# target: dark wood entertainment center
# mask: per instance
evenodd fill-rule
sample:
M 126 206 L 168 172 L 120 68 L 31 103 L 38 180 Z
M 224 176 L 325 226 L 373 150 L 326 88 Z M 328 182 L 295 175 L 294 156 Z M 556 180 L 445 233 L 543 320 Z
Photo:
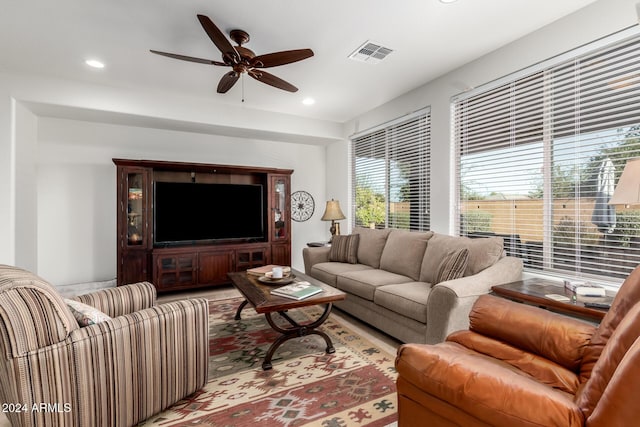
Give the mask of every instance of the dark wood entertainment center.
M 230 282 L 227 273 L 269 264 L 291 265 L 290 178 L 293 171 L 285 169 L 144 160 L 112 159 L 117 168 L 117 286 L 140 281 L 148 281 L 154 284 L 159 292 L 220 285 Z M 260 239 L 234 239 L 200 242 L 196 241 L 169 245 L 154 245 L 154 186 L 156 182 L 191 182 L 196 183 L 261 185 L 264 190 L 264 237 Z M 220 203 L 234 203 L 231 199 Z M 184 218 L 188 222 L 188 212 Z

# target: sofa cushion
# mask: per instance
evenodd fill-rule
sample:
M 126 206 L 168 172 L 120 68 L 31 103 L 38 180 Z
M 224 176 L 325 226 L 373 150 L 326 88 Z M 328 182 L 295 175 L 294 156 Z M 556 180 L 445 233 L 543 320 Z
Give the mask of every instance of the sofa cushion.
M 434 284 L 463 277 L 468 264 L 469 256 L 469 249 L 463 248 L 448 254 L 441 262 L 436 273 Z
M 464 276 L 468 276 L 473 275 L 496 263 L 501 257 L 503 253 L 503 239 L 500 237 L 492 237 L 471 239 L 467 237 L 451 236 L 435 233 L 429 241 L 422 264 L 421 272 L 419 280 L 431 283 L 435 282 L 436 275 L 439 266 L 442 261 L 450 252 L 465 248 L 469 249 L 469 261 Z
M 427 302 L 432 285 L 424 282 L 410 282 L 408 283 L 396 284 L 381 286 L 377 288 L 374 296 L 374 302 L 380 306 L 399 314 L 425 324 L 427 323 Z
M 64 300 L 80 326 L 82 327 L 100 323 L 112 318 L 96 308 L 78 301 L 65 298 Z
M 360 235 L 359 241 L 357 259 L 358 257 L 358 263 L 368 265 L 374 268 L 379 268 L 380 264 L 380 259 L 388 236 L 392 229 L 372 229 L 360 227 L 355 227 L 351 233 Z
M 354 271 L 348 272 L 338 275 L 337 280 L 337 287 L 342 290 L 373 302 L 375 290 L 380 286 L 391 284 L 412 282 L 412 278 L 379 269 L 370 269 L 368 270 Z
M 421 266 L 428 240 L 433 236 L 433 232 L 412 232 L 404 230 L 397 230 L 393 229 L 389 234 L 380 259 L 380 268 L 395 273 L 410 277 L 414 280 L 418 280 L 420 273 Z
M 359 234 L 353 234 L 345 236 L 338 235 L 334 235 L 331 242 L 331 247 L 329 255 L 329 261 L 334 262 L 344 262 L 352 264 L 357 264 L 357 254 L 359 238 Z
M 311 276 L 331 286 L 336 287 L 337 285 L 337 275 L 339 275 L 348 272 L 366 270 L 373 270 L 372 267 L 362 264 L 353 264 L 334 262 L 322 262 L 314 265 L 310 272 Z

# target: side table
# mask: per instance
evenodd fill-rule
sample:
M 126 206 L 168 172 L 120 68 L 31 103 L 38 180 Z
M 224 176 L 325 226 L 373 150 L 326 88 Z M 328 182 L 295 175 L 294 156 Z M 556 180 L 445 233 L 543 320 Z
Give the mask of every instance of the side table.
M 330 242 L 308 242 L 307 245 L 309 247 L 321 247 L 330 246 L 329 243 Z
M 598 302 L 611 304 L 613 300 L 613 296 L 608 295 L 604 297 L 589 297 L 575 296 L 574 292 L 565 289 L 563 285 L 549 280 L 534 278 L 491 287 L 494 294 L 505 298 L 524 303 L 533 305 L 550 310 L 573 316 L 585 318 L 599 322 L 606 314 L 608 310 L 588 307 L 583 304 L 586 302 Z M 564 295 L 570 299 L 570 301 L 557 301 L 544 296 L 550 294 L 557 294 Z

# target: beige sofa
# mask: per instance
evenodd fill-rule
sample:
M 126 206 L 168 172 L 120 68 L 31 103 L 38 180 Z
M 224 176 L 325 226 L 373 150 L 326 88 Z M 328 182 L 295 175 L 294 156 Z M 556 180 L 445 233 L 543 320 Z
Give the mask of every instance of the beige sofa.
M 341 309 L 404 342 L 426 343 L 431 344 L 441 342 L 452 332 L 468 328 L 468 318 L 472 305 L 479 296 L 488 293 L 493 285 L 520 280 L 522 273 L 522 260 L 504 255 L 502 238 L 494 237 L 472 239 L 464 237 L 456 237 L 430 232 L 411 232 L 402 230 L 355 228 L 352 233 L 358 237 L 350 240 L 353 253 L 348 262 L 335 261 L 337 248 L 327 247 L 303 248 L 303 256 L 306 274 L 342 290 L 348 294 L 346 300 L 335 304 Z M 447 266 L 458 259 L 462 250 L 465 254 L 466 262 L 460 269 L 462 277 L 438 282 Z

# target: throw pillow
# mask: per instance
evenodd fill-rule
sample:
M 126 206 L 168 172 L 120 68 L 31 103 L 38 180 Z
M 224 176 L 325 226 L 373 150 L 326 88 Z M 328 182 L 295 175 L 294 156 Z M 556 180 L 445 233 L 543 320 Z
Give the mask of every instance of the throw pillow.
M 80 326 L 83 327 L 99 323 L 111 319 L 109 316 L 97 309 L 81 302 L 65 298 L 64 300 Z
M 359 240 L 359 234 L 353 234 L 351 235 L 334 235 L 331 243 L 331 247 L 329 255 L 329 261 L 336 262 L 341 262 L 353 264 L 357 264 L 357 255 Z
M 440 263 L 437 271 L 434 284 L 463 277 L 469 261 L 469 250 L 465 248 L 448 254 Z

